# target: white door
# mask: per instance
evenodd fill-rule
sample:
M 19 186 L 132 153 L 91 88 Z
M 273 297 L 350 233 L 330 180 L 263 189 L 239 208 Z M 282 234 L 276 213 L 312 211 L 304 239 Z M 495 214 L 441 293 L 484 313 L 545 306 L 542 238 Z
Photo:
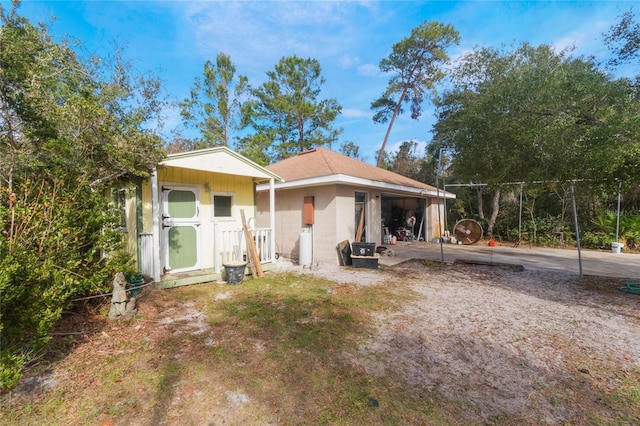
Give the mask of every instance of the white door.
M 162 232 L 163 240 L 162 244 L 164 265 L 165 272 L 179 272 L 200 269 L 200 239 L 201 241 L 199 190 L 196 186 L 162 185 Z

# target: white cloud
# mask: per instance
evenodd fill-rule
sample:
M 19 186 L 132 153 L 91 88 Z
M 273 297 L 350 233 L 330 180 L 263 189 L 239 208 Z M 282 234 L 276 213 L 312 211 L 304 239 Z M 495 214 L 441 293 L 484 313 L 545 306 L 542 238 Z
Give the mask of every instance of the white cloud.
M 584 22 L 576 29 L 554 41 L 553 45 L 555 52 L 560 52 L 566 49 L 570 49 L 575 48 L 574 53 L 578 55 L 584 54 L 589 55 L 593 55 L 597 57 L 605 57 L 608 53 L 603 43 L 603 34 L 610 28 L 613 23 L 598 19 L 592 21 L 588 20 Z
M 413 139 L 412 138 L 411 142 L 415 142 L 417 145 L 414 153 L 420 156 L 424 154 L 427 143 L 424 141 Z M 385 149 L 388 153 L 397 153 L 401 146 L 407 140 L 399 140 L 389 146 Z
M 376 76 L 381 75 L 380 68 L 376 65 L 372 64 L 368 63 L 370 64 L 364 64 L 358 67 L 358 74 L 364 76 Z
M 372 114 L 370 112 L 352 108 L 346 108 L 342 110 L 342 115 L 347 118 L 370 118 Z
M 192 43 L 197 46 L 203 56 L 213 57 L 220 51 L 228 53 L 239 68 L 245 70 L 251 76 L 252 72 L 263 74 L 283 56 L 297 55 L 303 57 L 311 57 L 324 62 L 329 58 L 343 66 L 355 66 L 361 59 L 344 52 L 354 51 L 353 43 L 358 41 L 358 33 L 356 13 L 361 6 L 356 3 L 344 2 L 282 2 L 278 1 L 262 2 L 216 2 L 189 2 L 182 12 L 185 23 L 184 27 Z M 272 64 L 269 68 L 265 68 L 265 63 Z
M 341 67 L 346 69 L 351 68 L 360 63 L 360 58 L 356 56 L 352 56 L 348 54 L 345 54 L 340 57 L 339 62 L 339 63 Z

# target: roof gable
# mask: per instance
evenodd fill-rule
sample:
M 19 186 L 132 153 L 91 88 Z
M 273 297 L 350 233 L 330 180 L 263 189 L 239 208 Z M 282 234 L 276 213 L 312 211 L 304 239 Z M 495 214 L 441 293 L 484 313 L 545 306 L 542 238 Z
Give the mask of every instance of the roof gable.
M 273 177 L 276 181 L 282 181 L 283 179 L 272 171 L 268 170 L 238 153 L 224 146 L 210 148 L 168 155 L 167 158 L 160 163 L 161 166 L 176 167 L 231 175 L 248 176 L 260 181 L 268 180 Z

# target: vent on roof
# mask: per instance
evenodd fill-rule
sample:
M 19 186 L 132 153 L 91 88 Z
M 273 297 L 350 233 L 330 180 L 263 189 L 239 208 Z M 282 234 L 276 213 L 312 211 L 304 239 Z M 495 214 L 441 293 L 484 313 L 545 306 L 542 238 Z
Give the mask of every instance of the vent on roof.
M 303 155 L 315 152 L 316 150 L 315 148 L 310 150 L 304 151 L 299 153 L 298 155 Z

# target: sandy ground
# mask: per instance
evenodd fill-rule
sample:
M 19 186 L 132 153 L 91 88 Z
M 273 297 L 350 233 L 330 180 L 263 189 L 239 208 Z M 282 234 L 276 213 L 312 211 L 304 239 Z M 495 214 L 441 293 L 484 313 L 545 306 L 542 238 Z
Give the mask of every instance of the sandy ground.
M 391 280 L 393 290 L 410 298 L 397 312 L 386 312 L 375 316 L 376 333 L 362 343 L 352 362 L 372 375 L 387 374 L 417 389 L 437 391 L 449 398 L 461 401 L 470 418 L 483 422 L 491 421 L 504 414 L 527 423 L 578 423 L 589 420 L 581 418 L 581 404 L 575 404 L 576 396 L 587 406 L 600 403 L 598 395 L 616 387 L 628 371 L 640 369 L 640 297 L 617 291 L 617 280 L 593 278 L 579 280 L 576 275 L 544 271 L 516 271 L 506 268 L 471 265 L 456 265 L 444 267 L 423 262 L 408 262 L 383 272 L 335 267 L 325 267 L 303 271 L 341 282 L 369 285 Z M 616 407 L 601 406 L 603 416 Z
M 455 401 L 461 412 L 454 414 L 476 424 L 592 424 L 583 412 L 595 412 L 617 425 L 616 410 L 602 395 L 618 392 L 628 380 L 637 379 L 640 369 L 640 296 L 619 292 L 617 280 L 591 277 L 580 280 L 575 274 L 530 270 L 519 272 L 509 268 L 477 265 L 443 265 L 421 261 L 411 261 L 379 270 L 344 268 L 333 266 L 302 268 L 282 260 L 277 263 L 277 271 L 316 275 L 340 283 L 351 283 L 357 286 L 385 285 L 403 301 L 399 309 L 372 314 L 370 332 L 361 336 L 358 346 L 344 356 L 356 368 L 373 376 L 382 375 L 395 378 L 399 386 L 434 397 L 440 396 Z M 146 321 L 138 322 L 136 333 L 150 338 L 168 333 L 188 333 L 201 335 L 207 346 L 209 329 L 205 316 L 192 301 L 177 304 L 167 299 L 162 306 L 147 306 Z M 62 363 L 58 371 L 24 380 L 21 389 L 29 395 L 39 388 L 74 385 L 72 378 L 77 370 Z M 75 362 L 83 363 L 110 351 L 114 336 L 118 336 L 118 324 L 113 324 L 86 345 L 79 346 L 74 352 Z M 232 413 L 244 409 L 245 394 L 225 394 Z M 204 407 L 179 405 L 186 410 L 205 412 Z M 178 358 L 189 355 L 181 352 L 171 356 Z M 218 298 L 230 296 L 223 291 Z

